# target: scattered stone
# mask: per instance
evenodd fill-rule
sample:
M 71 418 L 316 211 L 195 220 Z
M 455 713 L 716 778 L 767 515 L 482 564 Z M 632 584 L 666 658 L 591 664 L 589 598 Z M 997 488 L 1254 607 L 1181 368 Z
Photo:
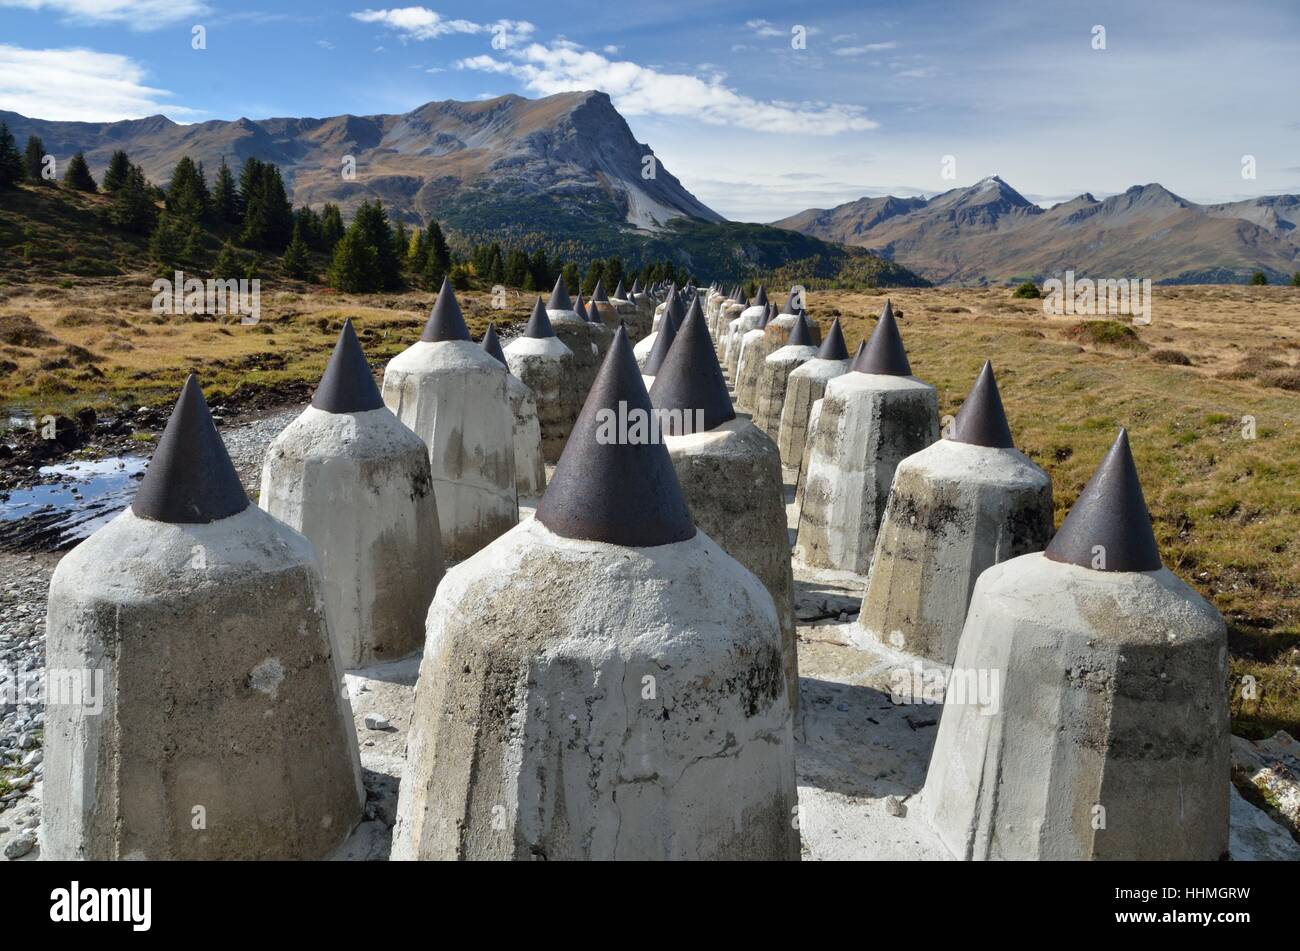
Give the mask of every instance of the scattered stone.
M 5 846 L 4 853 L 5 858 L 9 860 L 16 860 L 22 858 L 31 852 L 36 844 L 36 836 L 31 833 L 23 833 L 16 836 Z

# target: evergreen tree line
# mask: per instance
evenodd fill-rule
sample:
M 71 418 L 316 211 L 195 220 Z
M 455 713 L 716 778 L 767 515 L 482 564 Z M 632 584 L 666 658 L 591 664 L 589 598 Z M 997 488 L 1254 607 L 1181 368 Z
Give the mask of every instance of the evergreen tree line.
M 562 263 L 560 254 L 540 245 L 531 250 L 494 243 L 471 247 L 467 259 L 457 259 L 437 221 L 422 229 L 409 230 L 403 221 L 392 222 L 380 201 L 363 202 L 346 228 L 339 206 L 327 202 L 319 212 L 307 206 L 292 208 L 279 167 L 252 157 L 244 161 L 237 179 L 223 156 L 211 183 L 202 163 L 185 156 L 177 163 L 165 188 L 154 186 L 123 149 L 113 152 L 101 182 L 96 182 L 82 152 L 69 159 L 61 180 L 66 188 L 91 193 L 102 192 L 111 198 L 106 217 L 116 228 L 148 238 L 149 255 L 164 271 L 183 266 L 203 267 L 209 246 L 225 235 L 208 275 L 220 279 L 257 276 L 262 254 L 279 255 L 284 274 L 298 280 L 316 280 L 319 261 L 325 261 L 324 276 L 330 285 L 345 292 L 397 291 L 412 285 L 435 291 L 446 277 L 459 289 L 469 288 L 473 279 L 544 293 L 562 272 L 569 288 L 589 296 L 600 279 L 611 294 L 621 279 L 629 289 L 635 278 L 646 284 L 661 280 L 687 281 L 689 277 L 668 260 L 630 268 L 617 256 L 589 261 L 583 274 L 576 262 Z M 30 136 L 21 154 L 5 123 L 0 123 L 0 188 L 21 183 L 54 185 L 43 176 L 45 148 L 39 136 Z

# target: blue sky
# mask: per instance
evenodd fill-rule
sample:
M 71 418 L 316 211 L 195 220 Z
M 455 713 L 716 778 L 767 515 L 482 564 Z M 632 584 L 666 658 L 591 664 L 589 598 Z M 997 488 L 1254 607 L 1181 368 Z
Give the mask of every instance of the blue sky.
M 433 99 L 471 99 L 512 92 L 533 97 L 568 89 L 601 88 L 610 93 L 635 132 L 698 197 L 729 218 L 762 221 L 867 195 L 934 193 L 997 173 L 1031 199 L 1047 205 L 1088 190 L 1099 197 L 1154 180 L 1194 201 L 1210 201 L 1300 191 L 1299 4 L 1291 0 L 1229 4 L 1184 0 L 1133 2 L 734 2 L 441 2 L 412 6 L 321 0 L 310 4 L 251 0 L 0 0 L 0 107 L 44 118 L 103 120 L 163 113 L 177 121 L 402 112 Z M 206 50 L 191 49 L 195 25 L 206 30 Z M 1242 178 L 1243 156 L 1254 156 L 1255 178 Z M 954 157 L 956 178 L 943 178 L 945 155 Z M 795 26 L 805 28 L 804 49 L 791 45 Z

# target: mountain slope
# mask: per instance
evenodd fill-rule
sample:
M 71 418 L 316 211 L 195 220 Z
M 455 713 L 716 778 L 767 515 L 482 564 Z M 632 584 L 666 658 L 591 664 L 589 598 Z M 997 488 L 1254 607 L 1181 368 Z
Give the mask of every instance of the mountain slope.
M 382 199 L 391 216 L 422 225 L 437 219 L 459 245 L 492 241 L 531 247 L 545 244 L 568 260 L 584 261 L 617 253 L 630 261 L 671 260 L 702 276 L 735 279 L 773 273 L 799 265 L 807 278 L 881 286 L 925 283 L 902 266 L 874 254 L 763 225 L 730 223 L 697 199 L 655 158 L 651 177 L 642 177 L 651 148 L 638 142 L 605 93 L 576 91 L 533 100 L 511 95 L 481 102 L 430 102 L 406 114 L 218 121 L 181 126 L 161 116 L 111 123 L 52 122 L 0 111 L 20 145 L 33 133 L 63 162 L 78 150 L 84 152 L 94 174 L 101 176 L 114 150 L 124 149 L 154 183 L 166 184 L 176 163 L 186 155 L 203 164 L 210 181 L 223 156 L 235 171 L 249 157 L 278 164 L 295 205 L 339 204 L 348 218 L 364 200 Z M 342 175 L 347 155 L 355 160 L 355 179 Z
M 95 175 L 102 174 L 114 149 L 125 149 L 151 180 L 165 184 L 175 163 L 186 154 L 213 172 L 223 156 L 235 167 L 251 156 L 280 165 L 294 203 L 318 205 L 332 200 L 349 213 L 363 200 L 379 197 L 398 213 L 413 220 L 433 215 L 449 199 L 472 206 L 476 197 L 537 200 L 557 205 L 572 202 L 638 228 L 655 231 L 677 216 L 718 222 L 723 219 L 693 196 L 659 163 L 652 178 L 642 178 L 643 159 L 652 150 L 639 142 L 604 93 L 578 91 L 532 100 L 512 95 L 479 102 L 434 101 L 403 115 L 217 121 L 181 126 L 161 116 L 113 123 L 51 122 L 0 111 L 20 144 L 30 134 L 39 135 L 50 152 L 62 159 L 83 150 Z M 344 157 L 355 158 L 356 179 L 344 179 Z
M 1045 210 L 1028 201 L 995 175 L 968 188 L 951 190 L 929 199 L 870 198 L 823 210 L 812 209 L 779 221 L 773 225 L 875 250 L 934 281 L 970 283 L 1039 279 L 1073 270 L 1080 276 L 1112 277 L 1135 276 L 1169 283 L 1242 282 L 1256 269 L 1265 271 L 1273 282 L 1287 280 L 1300 265 L 1300 249 L 1294 225 L 1300 220 L 1300 197 L 1277 196 L 1219 205 L 1197 205 L 1156 184 L 1137 186 L 1100 202 L 1088 193 Z

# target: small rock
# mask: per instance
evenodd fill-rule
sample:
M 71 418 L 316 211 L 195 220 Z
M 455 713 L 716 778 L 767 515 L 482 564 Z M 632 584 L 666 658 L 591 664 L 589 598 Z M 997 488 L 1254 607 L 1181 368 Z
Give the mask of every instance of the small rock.
M 894 817 L 904 817 L 908 811 L 900 798 L 896 796 L 891 795 L 884 798 L 884 807 L 887 814 Z
M 5 858 L 11 860 L 22 858 L 32 851 L 36 843 L 36 837 L 30 833 L 24 833 L 11 840 L 4 849 Z
M 364 723 L 367 729 L 374 730 L 387 730 L 391 728 L 389 720 L 385 717 L 379 714 L 365 714 Z
M 20 767 L 27 767 L 39 765 L 43 762 L 43 752 L 40 750 L 33 750 L 25 755 L 20 762 Z

